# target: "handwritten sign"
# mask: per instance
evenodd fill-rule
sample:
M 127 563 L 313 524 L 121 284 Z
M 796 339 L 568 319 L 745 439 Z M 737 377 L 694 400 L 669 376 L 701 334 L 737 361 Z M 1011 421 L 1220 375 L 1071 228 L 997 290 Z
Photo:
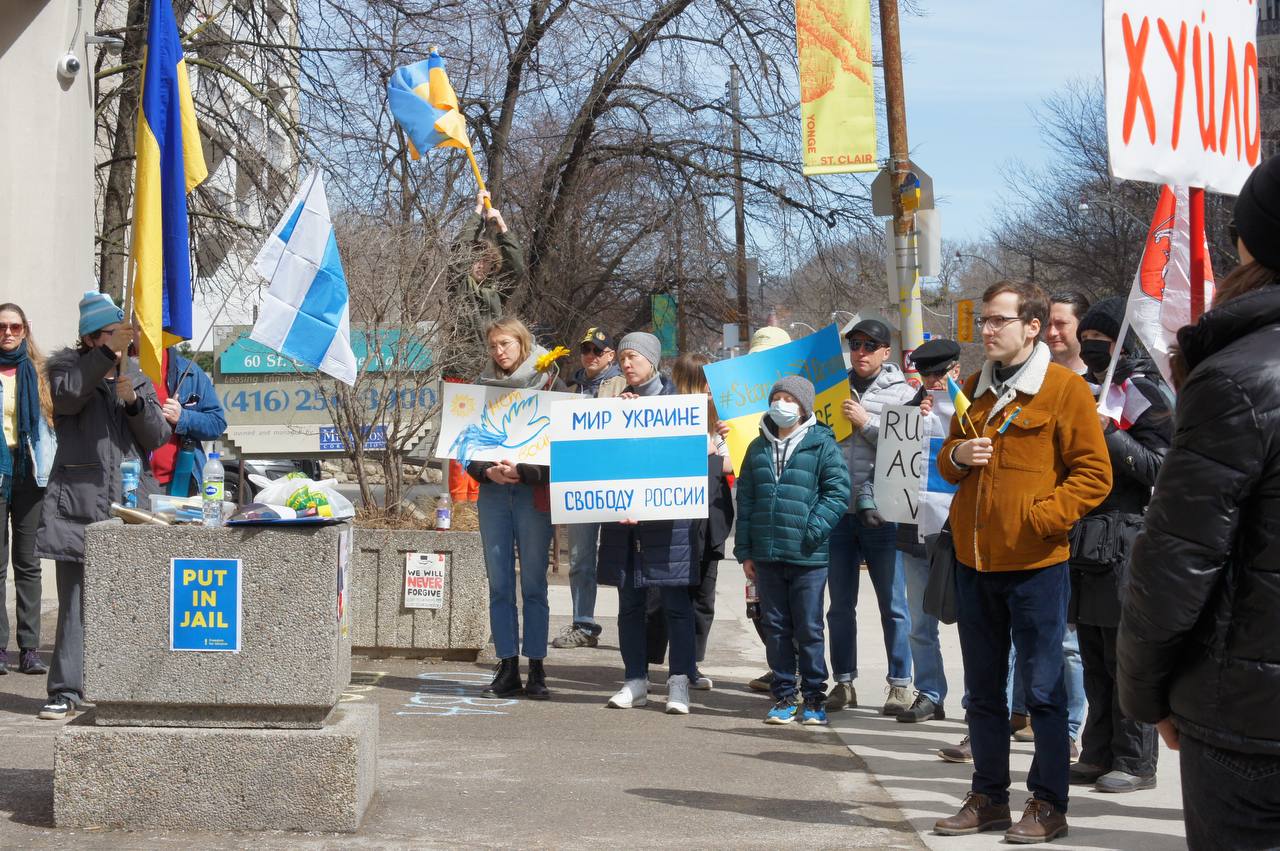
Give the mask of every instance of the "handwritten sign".
M 1106 0 L 1104 8 L 1104 61 L 1108 144 L 1113 177 L 1200 187 L 1230 195 L 1237 194 L 1248 175 L 1260 161 L 1262 128 L 1259 93 L 1259 66 L 1257 48 L 1258 4 L 1249 0 Z
M 211 559 L 187 558 L 171 560 L 170 647 L 171 651 L 194 651 L 239 652 L 241 648 L 241 562 L 237 559 Z
M 554 403 L 551 427 L 551 498 L 553 524 L 606 522 L 624 520 L 694 519 L 708 517 L 708 434 L 706 397 L 702 395 L 677 395 L 630 399 L 584 400 Z
M 513 460 L 518 463 L 545 465 L 550 463 L 550 417 L 552 404 L 558 400 L 582 399 L 578 394 L 450 383 L 442 385 L 443 396 L 442 419 L 436 457 L 453 459 L 461 462 Z
M 726 439 L 734 469 L 739 471 L 749 443 L 759 434 L 759 420 L 769 407 L 769 391 L 779 378 L 801 375 L 813 383 L 816 395 L 815 414 L 819 420 L 832 428 L 838 441 L 848 437 L 853 428 L 841 411 L 841 403 L 850 398 L 849 389 L 839 334 L 834 324 L 799 340 L 768 350 L 707 365 L 704 369 L 720 419 L 731 429 Z
M 404 586 L 404 608 L 443 609 L 446 583 L 447 555 L 439 553 L 407 553 Z
M 882 411 L 875 465 L 874 494 L 877 508 L 888 522 L 916 523 L 920 502 L 921 480 L 924 471 L 925 447 L 921 438 L 921 418 L 919 407 L 888 405 Z

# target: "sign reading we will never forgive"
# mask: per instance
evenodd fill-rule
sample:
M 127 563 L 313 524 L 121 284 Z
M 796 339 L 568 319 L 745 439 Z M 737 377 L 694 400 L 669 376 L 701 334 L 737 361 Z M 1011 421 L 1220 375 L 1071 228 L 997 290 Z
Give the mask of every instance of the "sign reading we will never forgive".
M 552 403 L 561 400 L 581 399 L 577 394 L 490 386 L 445 383 L 442 388 L 443 398 L 441 424 L 436 457 L 453 459 L 461 462 L 510 460 L 519 463 L 546 465 L 550 463 L 550 417 Z
M 769 408 L 769 391 L 778 379 L 788 376 L 803 376 L 814 385 L 816 398 L 814 415 L 834 431 L 836 440 L 844 440 L 852 431 L 851 424 L 841 411 L 841 402 L 851 398 L 837 326 L 832 324 L 813 334 L 787 344 L 761 352 L 706 365 L 704 369 L 719 418 L 729 426 L 727 441 L 734 469 L 739 471 L 749 443 L 758 435 L 760 418 Z
M 1117 178 L 1200 187 L 1234 196 L 1260 159 L 1262 130 L 1259 91 L 1259 63 L 1256 42 L 1259 3 L 1247 0 L 1106 0 L 1104 10 L 1104 57 L 1107 133 L 1112 175 Z
M 695 519 L 708 517 L 708 427 L 706 397 L 702 395 L 675 395 L 630 399 L 604 399 L 555 402 L 551 428 L 551 498 L 553 524 L 638 520 Z

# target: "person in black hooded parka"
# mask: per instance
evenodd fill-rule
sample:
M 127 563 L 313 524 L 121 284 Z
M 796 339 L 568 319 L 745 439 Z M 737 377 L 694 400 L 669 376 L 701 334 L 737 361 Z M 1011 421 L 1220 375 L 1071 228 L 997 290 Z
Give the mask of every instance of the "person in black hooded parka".
M 1101 419 L 1113 472 L 1113 487 L 1108 497 L 1072 530 L 1071 597 L 1067 618 L 1076 625 L 1089 710 L 1081 741 L 1081 757 L 1069 770 L 1072 783 L 1094 784 L 1097 791 L 1119 793 L 1154 787 L 1158 747 L 1155 727 L 1124 717 L 1115 687 L 1117 630 L 1120 620 L 1120 593 L 1128 555 L 1172 437 L 1172 416 L 1155 365 L 1140 353 L 1133 331 L 1127 332 L 1108 393 L 1108 409 Z M 1120 296 L 1099 301 L 1081 318 L 1077 330 L 1087 378 L 1097 386 L 1103 385 L 1120 332 L 1127 300 Z
M 1118 684 L 1122 709 L 1128 718 L 1156 724 L 1168 747 L 1179 751 L 1187 843 L 1192 850 L 1280 848 L 1280 587 L 1280 177 L 1280 158 L 1272 158 L 1255 170 L 1241 191 L 1233 212 L 1241 264 L 1219 286 L 1210 311 L 1180 332 L 1172 367 L 1178 394 L 1173 438 L 1131 560 L 1118 639 Z

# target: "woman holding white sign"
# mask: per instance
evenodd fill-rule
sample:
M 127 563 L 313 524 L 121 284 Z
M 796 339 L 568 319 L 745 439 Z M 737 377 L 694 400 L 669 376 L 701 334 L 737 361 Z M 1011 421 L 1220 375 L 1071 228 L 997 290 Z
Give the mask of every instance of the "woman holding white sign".
M 648 588 L 659 588 L 670 645 L 667 714 L 689 714 L 689 686 L 696 669 L 694 611 L 689 587 L 698 581 L 702 527 L 700 521 L 688 520 L 636 521 L 602 524 L 598 560 L 598 583 L 615 586 L 619 589 L 618 639 L 625 668 L 625 686 L 607 702 L 610 708 L 632 708 L 646 704 L 649 686 L 646 635 L 646 608 Z M 658 371 L 662 343 L 652 333 L 634 332 L 623 337 L 618 346 L 620 366 L 629 383 L 622 399 L 677 394 L 675 383 Z
M 478 501 L 479 524 L 489 585 L 490 619 L 499 665 L 485 696 L 506 698 L 522 694 L 534 700 L 549 700 L 543 664 L 547 651 L 549 620 L 547 589 L 548 554 L 552 533 L 549 496 L 549 467 L 504 460 L 497 462 L 471 461 L 466 471 L 480 483 Z M 534 342 L 531 332 L 520 319 L 506 318 L 490 323 L 485 332 L 490 359 L 476 384 L 526 389 L 563 389 L 554 366 L 554 357 Z M 518 550 L 521 564 L 520 581 L 524 618 L 522 641 L 516 599 L 516 554 Z M 520 649 L 528 660 L 528 681 L 522 684 L 519 667 Z

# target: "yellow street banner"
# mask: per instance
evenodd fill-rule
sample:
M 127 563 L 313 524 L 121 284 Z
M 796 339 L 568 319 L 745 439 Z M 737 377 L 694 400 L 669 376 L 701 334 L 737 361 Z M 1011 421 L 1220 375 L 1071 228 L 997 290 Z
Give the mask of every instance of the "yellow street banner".
M 796 0 L 796 13 L 805 175 L 876 171 L 876 127 L 871 42 L 869 0 Z

